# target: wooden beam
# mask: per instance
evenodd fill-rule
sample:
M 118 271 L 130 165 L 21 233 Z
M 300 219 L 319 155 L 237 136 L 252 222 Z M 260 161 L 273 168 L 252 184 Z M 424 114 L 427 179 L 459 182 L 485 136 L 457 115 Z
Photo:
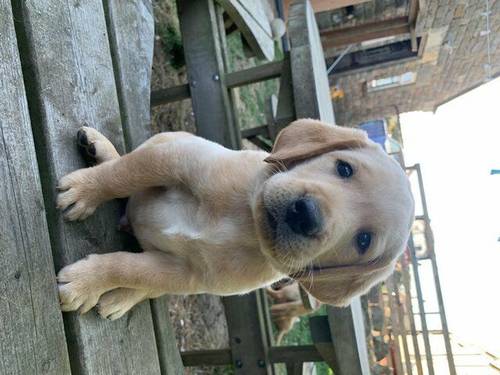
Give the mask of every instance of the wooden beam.
M 265 375 L 270 374 L 271 368 L 267 356 L 267 343 L 264 332 L 263 320 L 261 316 L 261 304 L 258 295 L 259 291 L 255 291 L 245 295 L 222 298 L 226 315 L 232 358 L 232 362 L 235 368 L 235 375 L 246 374 Z
M 311 5 L 315 13 L 323 12 L 325 11 L 329 11 L 342 8 L 349 6 L 361 4 L 372 0 L 312 0 Z M 288 8 L 292 0 L 284 0 L 283 3 L 284 8 L 285 18 L 286 19 L 288 15 Z
M 231 349 L 219 349 L 217 350 L 199 350 L 187 351 L 181 352 L 182 361 L 184 366 L 188 367 L 195 366 L 203 366 L 201 365 L 212 366 L 227 365 L 232 363 L 232 358 Z
M 404 16 L 387 20 L 368 23 L 353 27 L 323 31 L 320 33 L 324 48 L 333 48 L 355 43 L 359 43 L 370 40 L 396 35 L 410 33 L 410 25 L 408 21 L 408 17 Z
M 305 362 L 319 362 L 324 360 L 323 358 L 315 346 L 311 345 L 303 345 L 301 346 L 292 346 L 286 347 L 282 346 L 269 348 L 269 359 L 271 363 L 294 363 L 299 359 Z
M 285 62 L 284 60 L 265 64 L 255 67 L 239 71 L 225 74 L 224 84 L 228 89 L 247 85 L 279 77 L 281 76 L 282 68 Z M 190 88 L 188 84 L 184 84 L 164 89 L 156 90 L 151 93 L 151 106 L 156 106 L 190 98 L 191 94 Z M 286 61 L 287 65 L 290 62 Z
M 330 328 L 333 345 L 335 353 L 335 358 L 333 370 L 336 375 L 353 374 L 366 375 L 370 374 L 368 355 L 366 344 L 366 340 L 363 314 L 360 299 L 356 296 L 349 306 L 344 308 L 334 307 L 327 307 Z
M 283 68 L 283 64 L 287 64 L 290 63 L 286 60 L 279 61 L 265 64 L 255 67 L 239 71 L 226 74 L 225 81 L 227 88 L 233 88 L 271 79 L 280 77 Z
M 160 105 L 167 104 L 173 102 L 179 101 L 190 98 L 191 94 L 190 93 L 190 88 L 188 84 L 184 84 L 162 89 L 156 90 L 151 93 L 151 107 L 155 107 Z
M 239 148 L 239 141 L 236 132 L 229 94 L 224 82 L 225 71 L 221 46 L 221 37 L 219 33 L 216 10 L 214 2 L 210 0 L 189 1 L 185 0 L 177 0 L 177 6 L 186 62 L 187 73 L 190 86 L 190 91 L 198 135 L 216 142 L 230 148 Z

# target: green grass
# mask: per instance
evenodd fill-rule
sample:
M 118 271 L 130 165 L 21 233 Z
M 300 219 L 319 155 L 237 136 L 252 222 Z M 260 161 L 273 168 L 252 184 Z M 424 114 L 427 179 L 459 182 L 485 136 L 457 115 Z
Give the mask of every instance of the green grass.
M 286 335 L 285 335 L 281 344 L 283 346 L 308 345 L 312 345 L 312 340 L 310 332 L 309 321 L 309 316 L 326 315 L 326 307 L 324 304 L 319 310 L 307 316 L 300 317 L 300 319 Z M 333 372 L 328 365 L 324 362 L 316 362 L 316 369 L 318 375 L 332 375 Z M 278 373 L 282 374 L 286 373 L 285 368 L 281 369 L 278 369 Z M 276 329 L 273 325 L 274 336 L 277 332 Z
M 183 46 L 181 37 L 179 29 L 170 24 L 162 24 L 164 23 L 158 25 L 158 34 L 160 38 L 164 52 L 168 56 L 169 62 L 172 67 L 177 70 L 181 68 L 185 65 Z
M 240 100 L 236 108 L 240 127 L 244 129 L 261 125 L 266 124 L 266 111 L 268 111 L 270 97 L 274 94 L 278 96 L 279 88 L 279 79 L 274 79 L 242 87 L 237 90 Z M 263 64 L 268 63 L 268 61 L 260 61 L 254 57 L 250 58 L 246 57 L 244 52 L 240 34 L 236 31 L 227 37 L 227 41 L 228 71 L 231 72 L 249 68 Z M 275 61 L 283 60 L 283 54 L 280 48 L 277 48 Z

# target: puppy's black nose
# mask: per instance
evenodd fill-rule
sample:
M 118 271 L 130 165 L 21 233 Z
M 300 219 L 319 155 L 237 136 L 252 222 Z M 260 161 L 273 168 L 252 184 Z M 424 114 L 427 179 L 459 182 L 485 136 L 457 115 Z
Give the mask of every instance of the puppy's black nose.
M 317 202 L 313 198 L 307 197 L 302 197 L 292 202 L 288 207 L 286 212 L 285 221 L 294 233 L 309 237 L 315 235 L 321 230 L 322 220 L 320 210 Z

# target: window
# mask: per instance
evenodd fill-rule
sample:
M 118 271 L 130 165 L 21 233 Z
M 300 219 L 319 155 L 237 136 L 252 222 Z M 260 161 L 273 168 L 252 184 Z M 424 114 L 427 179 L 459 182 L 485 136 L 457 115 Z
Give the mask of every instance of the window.
M 406 72 L 406 73 L 399 75 L 387 77 L 382 78 L 373 80 L 367 82 L 367 91 L 370 92 L 377 91 L 389 88 L 397 87 L 411 84 L 416 81 L 416 73 L 412 72 Z
M 346 54 L 336 65 L 331 74 L 334 75 L 360 69 L 364 69 L 386 63 L 396 63 L 399 61 L 410 58 L 416 58 L 418 55 L 418 51 L 416 52 L 412 51 L 411 42 L 409 39 L 382 45 L 377 47 L 367 48 Z M 369 47 L 375 41 L 379 44 L 383 40 L 390 42 L 395 37 L 388 37 L 372 41 L 360 43 L 362 47 Z M 326 59 L 327 66 L 330 66 L 333 62 L 337 60 L 338 56 L 334 56 Z M 417 46 L 420 46 L 421 41 L 421 37 L 417 37 Z

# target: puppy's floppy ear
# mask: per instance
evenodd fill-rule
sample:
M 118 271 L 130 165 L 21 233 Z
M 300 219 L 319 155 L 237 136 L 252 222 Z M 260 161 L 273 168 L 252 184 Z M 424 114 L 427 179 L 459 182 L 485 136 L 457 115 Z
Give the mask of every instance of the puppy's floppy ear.
M 361 295 L 367 292 L 373 285 L 386 279 L 394 270 L 395 261 L 385 265 L 380 265 L 368 270 L 358 266 L 346 267 L 345 269 L 331 270 L 315 275 L 313 279 L 299 278 L 298 280 L 301 285 L 307 292 L 320 301 L 324 303 L 340 307 L 349 305 L 353 297 Z
M 278 135 L 271 153 L 265 160 L 266 162 L 279 164 L 287 166 L 296 162 L 304 160 L 330 151 L 363 147 L 368 144 L 368 139 L 367 135 L 364 131 L 357 129 L 330 125 L 316 120 L 308 119 L 301 119 L 293 122 L 281 131 Z

